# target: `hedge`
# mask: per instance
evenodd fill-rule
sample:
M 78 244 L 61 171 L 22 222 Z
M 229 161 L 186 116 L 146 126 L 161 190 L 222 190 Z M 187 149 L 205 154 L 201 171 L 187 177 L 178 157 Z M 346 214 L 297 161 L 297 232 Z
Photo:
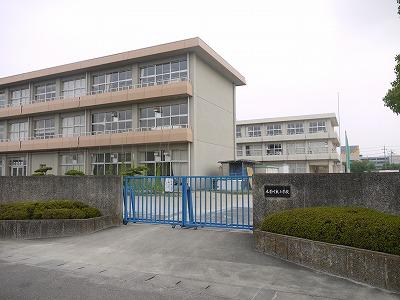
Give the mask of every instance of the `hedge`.
M 282 211 L 270 215 L 265 218 L 261 226 L 261 230 L 318 241 L 349 246 L 359 248 L 400 255 L 400 216 L 391 215 L 366 208 L 348 207 L 313 207 L 311 208 L 300 208 Z
M 78 201 L 62 200 L 55 200 L 53 201 L 21 202 L 4 204 L 0 204 L 0 220 L 14 220 L 37 219 L 84 219 L 102 216 L 100 212 L 97 208 L 89 207 L 88 205 Z

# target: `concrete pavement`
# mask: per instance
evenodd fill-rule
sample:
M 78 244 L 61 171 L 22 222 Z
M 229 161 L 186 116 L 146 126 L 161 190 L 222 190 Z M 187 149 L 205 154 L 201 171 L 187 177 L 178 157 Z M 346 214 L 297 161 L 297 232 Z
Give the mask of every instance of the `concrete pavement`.
M 397 295 L 339 278 L 320 273 L 255 252 L 253 246 L 252 234 L 248 232 L 182 229 L 159 225 L 129 224 L 130 225 L 110 229 L 90 235 L 57 239 L 14 241 L 0 241 L 0 299 L 114 299 L 300 299 L 400 299 Z

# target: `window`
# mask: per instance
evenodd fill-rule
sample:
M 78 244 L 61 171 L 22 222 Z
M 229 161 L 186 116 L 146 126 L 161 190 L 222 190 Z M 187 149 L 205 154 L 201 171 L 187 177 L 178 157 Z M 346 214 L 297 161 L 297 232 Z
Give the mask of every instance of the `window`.
M 60 156 L 60 160 L 61 174 L 63 175 L 68 171 L 72 169 L 77 170 L 84 171 L 84 158 L 83 153 L 69 153 L 65 154 L 61 154 Z
M 72 98 L 81 96 L 86 94 L 86 79 L 82 77 L 80 78 L 68 80 L 62 82 L 62 97 L 65 98 Z
M 92 175 L 120 175 L 125 170 L 131 167 L 132 163 L 132 153 L 119 153 L 113 152 L 115 153 L 103 153 L 91 154 Z
M 0 108 L 6 107 L 7 106 L 7 102 L 6 93 L 4 91 L 0 91 Z
M 239 156 L 243 156 L 243 151 L 242 146 L 237 146 L 236 151 L 236 155 Z
M 269 155 L 283 155 L 282 144 L 267 144 L 266 147 L 266 154 Z
M 290 123 L 288 124 L 287 133 L 288 135 L 299 134 L 303 134 L 304 132 L 303 123 Z
M 187 68 L 187 61 L 186 58 L 184 58 L 161 64 L 143 66 L 140 70 L 140 83 L 143 85 L 166 84 L 171 81 L 175 81 L 179 79 L 183 80 L 187 79 L 188 75 Z
M 260 144 L 261 145 L 255 144 L 257 145 L 247 145 L 245 146 L 246 152 L 246 156 L 262 156 L 262 145 Z
M 93 75 L 92 80 L 93 78 L 92 90 L 94 93 L 98 93 L 114 91 L 125 89 L 131 87 L 133 82 L 132 79 L 132 70 L 124 70 L 122 71 L 111 72 L 105 73 L 100 73 Z
M 37 85 L 35 88 L 35 101 L 45 101 L 54 100 L 56 96 L 56 90 L 55 83 L 47 83 L 45 84 Z
M 40 139 L 44 139 L 53 138 L 55 135 L 55 124 L 54 119 L 40 119 L 42 120 L 38 120 L 34 121 L 34 137 Z
M 24 121 L 25 122 L 18 122 L 10 123 L 9 126 L 9 139 L 12 141 L 18 141 L 25 140 L 28 136 L 28 122 Z
M 7 132 L 6 123 L 7 122 L 4 121 L 0 122 L 0 143 L 3 140 L 7 139 Z
M 261 126 L 259 125 L 255 125 L 253 126 L 248 126 L 247 128 L 248 136 L 251 137 L 260 137 L 261 135 Z
M 62 134 L 64 137 L 73 136 L 79 136 L 80 134 L 85 132 L 85 120 L 84 115 L 78 115 L 74 116 L 68 117 L 63 117 L 62 120 Z
M 313 154 L 328 153 L 328 142 L 326 141 L 320 141 L 318 142 L 309 142 L 309 154 Z
M 266 132 L 268 136 L 281 135 L 282 133 L 282 131 L 281 124 L 271 124 L 266 126 Z
M 16 89 L 11 91 L 11 105 L 14 106 L 24 105 L 29 103 L 30 99 L 30 92 L 28 88 L 19 88 L 21 89 Z
M 242 136 L 241 131 L 241 127 L 240 126 L 236 126 L 236 138 L 241 138 Z
M 140 118 L 139 122 L 142 129 L 148 130 L 155 127 L 159 128 L 182 127 L 186 127 L 188 124 L 188 112 L 187 103 L 180 104 L 170 105 L 165 106 L 145 108 L 140 109 Z
M 326 122 L 324 121 L 314 121 L 309 123 L 309 133 L 326 132 Z
M 130 109 L 125 111 L 116 111 L 112 112 L 92 113 L 92 134 L 99 134 L 115 132 L 124 132 L 128 131 L 132 129 L 132 113 Z
M 287 145 L 287 150 L 289 155 L 298 154 L 305 154 L 305 143 L 290 143 L 288 144 Z
M 289 163 L 289 172 L 292 173 L 306 173 L 306 164 L 304 163 L 299 162 L 295 162 L 293 163 Z
M 146 166 L 148 169 L 147 175 L 154 176 L 154 175 L 161 176 L 175 176 L 186 175 L 188 172 L 188 154 L 187 150 L 173 150 L 175 149 L 169 151 L 165 150 L 148 151 L 144 152 L 139 152 L 139 163 Z
M 10 175 L 13 176 L 24 176 L 28 175 L 26 173 L 27 167 L 25 158 L 21 157 L 22 158 L 11 158 L 9 161 Z

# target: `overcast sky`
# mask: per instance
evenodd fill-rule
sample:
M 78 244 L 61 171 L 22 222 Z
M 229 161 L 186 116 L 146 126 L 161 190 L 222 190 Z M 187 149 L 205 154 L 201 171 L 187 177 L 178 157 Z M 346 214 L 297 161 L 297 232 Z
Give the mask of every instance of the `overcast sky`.
M 396 0 L 362 0 L 218 1 L 155 1 L 92 1 L 80 0 L 56 1 L 52 0 L 18 1 L 0 0 L 0 77 L 158 44 L 192 37 L 199 36 L 247 78 L 247 86 L 237 88 L 237 119 L 259 118 L 318 113 L 337 112 L 337 93 L 340 93 L 342 140 L 347 129 L 350 144 L 359 144 L 364 155 L 383 154 L 383 145 L 400 154 L 400 118 L 383 105 L 382 99 L 394 78 L 395 55 L 400 52 L 400 18 L 397 14 Z

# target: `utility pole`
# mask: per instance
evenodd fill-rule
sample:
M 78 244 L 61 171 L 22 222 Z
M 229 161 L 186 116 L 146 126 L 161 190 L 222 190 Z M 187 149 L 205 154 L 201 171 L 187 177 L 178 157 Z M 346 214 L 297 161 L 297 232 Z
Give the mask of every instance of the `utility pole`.
M 386 161 L 386 149 L 385 144 L 383 148 L 384 154 L 384 158 Z

